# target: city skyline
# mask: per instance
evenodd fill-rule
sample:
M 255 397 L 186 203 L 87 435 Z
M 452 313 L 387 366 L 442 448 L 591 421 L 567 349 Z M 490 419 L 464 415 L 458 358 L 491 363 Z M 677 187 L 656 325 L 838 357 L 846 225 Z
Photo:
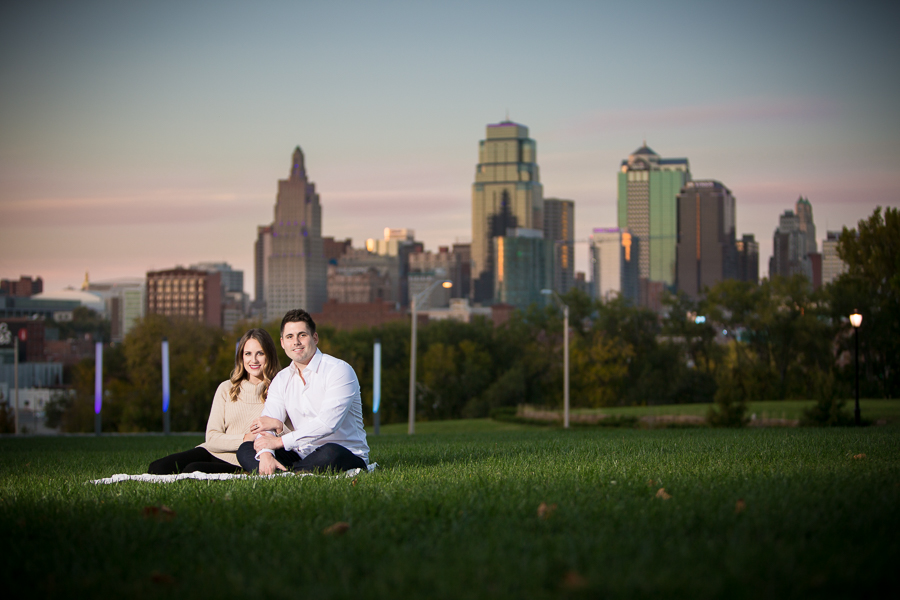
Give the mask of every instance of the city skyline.
M 0 276 L 42 276 L 47 291 L 80 286 L 87 270 L 92 280 L 142 276 L 148 271 L 219 260 L 245 272 L 245 290 L 253 294 L 255 227 L 269 220 L 287 154 L 302 147 L 322 201 L 322 234 L 362 245 L 388 227 L 413 229 L 429 250 L 471 240 L 471 175 L 486 125 L 508 119 L 526 126 L 536 145 L 544 196 L 575 200 L 577 271 L 586 271 L 590 231 L 616 225 L 616 177 L 621 159 L 645 143 L 661 155 L 688 158 L 694 179 L 716 179 L 731 189 L 737 203 L 737 233 L 753 233 L 760 244 L 760 273 L 765 274 L 779 215 L 801 196 L 810 198 L 820 242 L 830 230 L 854 226 L 879 206 L 900 206 L 899 123 L 892 110 L 900 98 L 900 81 L 888 75 L 900 51 L 888 28 L 898 8 L 802 2 L 728 7 L 702 2 L 683 4 L 650 3 L 638 16 L 624 6 L 571 2 L 554 5 L 502 2 L 427 6 L 395 2 L 377 6 L 271 2 L 256 6 L 204 2 L 124 6 L 90 3 L 6 7 L 0 22 L 0 69 L 5 85 L 0 117 Z

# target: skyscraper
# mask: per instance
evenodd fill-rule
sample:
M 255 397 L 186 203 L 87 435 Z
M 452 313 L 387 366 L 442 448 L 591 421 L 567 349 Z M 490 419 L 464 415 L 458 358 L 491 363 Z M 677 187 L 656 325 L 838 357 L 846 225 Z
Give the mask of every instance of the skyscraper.
M 737 252 L 738 268 L 737 278 L 741 281 L 757 283 L 759 278 L 759 244 L 755 239 L 754 234 L 743 234 L 742 239 L 735 242 L 735 247 Z
M 773 254 L 770 259 L 769 270 L 770 278 L 778 275 L 788 277 L 797 274 L 805 275 L 812 283 L 813 279 L 813 261 L 809 259 L 810 254 L 817 252 L 817 245 L 811 205 L 808 199 L 801 196 L 797 201 L 795 206 L 796 212 L 787 209 L 779 218 L 779 225 L 773 235 Z
M 573 201 L 553 198 L 546 198 L 544 202 L 544 238 L 548 244 L 552 244 L 552 253 L 553 257 L 552 274 L 553 289 L 561 295 L 567 292 L 574 286 L 574 232 L 575 210 Z
M 685 183 L 691 180 L 689 161 L 685 158 L 663 159 L 645 144 L 622 161 L 618 179 L 618 224 L 620 229 L 628 229 L 640 243 L 639 270 L 642 289 L 648 288 L 646 281 L 672 287 L 675 283 L 677 228 L 677 196 Z M 641 304 L 647 304 L 647 298 L 641 298 Z
M 266 320 L 278 320 L 290 309 L 302 308 L 311 313 L 320 312 L 327 297 L 327 278 L 321 231 L 321 207 L 315 185 L 309 181 L 305 168 L 304 156 L 299 146 L 294 150 L 289 178 L 278 182 L 278 191 L 274 212 L 274 220 L 269 229 L 260 228 L 256 248 L 261 252 L 269 251 L 263 257 L 265 264 L 264 274 L 265 286 Z
M 704 287 L 710 287 L 721 280 L 737 278 L 737 260 L 735 244 L 735 200 L 729 189 L 718 181 L 710 180 L 697 180 L 686 183 L 677 198 L 678 214 L 677 268 L 677 288 L 695 299 L 700 296 Z
M 532 304 L 544 301 L 540 291 L 550 286 L 549 268 L 552 252 L 540 229 L 509 228 L 504 235 L 493 237 L 495 266 L 494 273 L 494 301 L 511 305 L 517 308 L 525 308 Z
M 494 297 L 495 259 L 493 238 L 505 235 L 508 228 L 543 229 L 543 194 L 536 157 L 536 142 L 529 138 L 527 127 L 508 121 L 488 125 L 486 129 L 486 139 L 479 142 L 479 158 L 472 194 L 472 244 L 471 248 L 473 295 L 474 302 L 490 302 Z
M 822 284 L 826 284 L 830 283 L 840 275 L 847 271 L 847 265 L 839 256 L 837 250 L 841 233 L 838 231 L 827 231 L 825 240 L 823 240 L 822 249 Z
M 636 303 L 638 299 L 638 258 L 639 252 L 636 241 L 628 231 L 614 228 L 594 228 L 590 238 L 591 268 L 592 272 L 591 287 L 591 297 L 596 300 L 607 301 L 619 296 Z

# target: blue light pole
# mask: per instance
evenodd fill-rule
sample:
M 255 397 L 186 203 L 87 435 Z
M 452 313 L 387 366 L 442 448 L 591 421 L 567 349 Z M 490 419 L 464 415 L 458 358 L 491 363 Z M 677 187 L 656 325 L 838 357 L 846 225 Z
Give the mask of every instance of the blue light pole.
M 169 411 L 170 397 L 169 351 L 168 339 L 164 337 L 162 343 L 162 391 L 163 417 L 164 433 L 170 435 L 170 415 Z

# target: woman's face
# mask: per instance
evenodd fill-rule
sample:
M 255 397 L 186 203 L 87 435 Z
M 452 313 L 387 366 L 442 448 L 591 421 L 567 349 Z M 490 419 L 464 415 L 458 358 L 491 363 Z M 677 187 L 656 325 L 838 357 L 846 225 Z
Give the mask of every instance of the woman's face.
M 266 356 L 260 343 L 255 338 L 251 338 L 244 344 L 243 351 L 243 366 L 249 382 L 253 384 L 257 384 L 263 381 L 263 374 L 266 363 Z

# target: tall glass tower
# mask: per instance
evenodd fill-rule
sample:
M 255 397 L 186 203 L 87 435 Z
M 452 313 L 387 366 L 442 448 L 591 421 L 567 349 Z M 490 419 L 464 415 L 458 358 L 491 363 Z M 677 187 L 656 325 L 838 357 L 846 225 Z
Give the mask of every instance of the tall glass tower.
M 620 229 L 628 229 L 640 244 L 641 250 L 639 257 L 639 277 L 643 280 L 660 283 L 669 287 L 674 286 L 676 277 L 677 211 L 677 197 L 685 183 L 692 179 L 687 158 L 663 159 L 645 144 L 622 161 L 618 179 L 618 225 Z
M 494 278 L 495 262 L 493 238 L 505 236 L 508 228 L 543 229 L 543 195 L 536 158 L 536 142 L 529 138 L 527 127 L 507 120 L 500 123 L 487 125 L 486 139 L 479 141 L 479 158 L 472 194 L 472 244 L 471 249 L 473 296 L 474 302 L 491 302 L 494 298 Z

